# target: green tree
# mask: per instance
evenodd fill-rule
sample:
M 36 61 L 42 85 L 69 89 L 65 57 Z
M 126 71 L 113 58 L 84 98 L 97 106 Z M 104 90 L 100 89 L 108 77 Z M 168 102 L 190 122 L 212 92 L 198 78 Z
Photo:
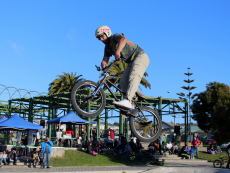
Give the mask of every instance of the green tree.
M 190 121 L 189 125 L 190 123 L 190 133 L 189 131 L 190 137 L 190 141 L 192 141 L 191 136 L 191 108 L 190 110 L 191 106 L 190 102 L 191 100 L 195 100 L 197 99 L 197 95 L 199 94 L 196 93 L 192 95 L 191 89 L 192 90 L 196 88 L 198 87 L 190 86 L 190 84 L 194 82 L 194 80 L 190 80 L 190 76 L 194 74 L 193 73 L 189 73 L 190 68 L 188 66 L 187 70 L 188 68 L 188 73 L 184 73 L 187 77 L 188 75 L 188 80 L 184 80 L 184 82 L 188 83 L 188 86 L 184 86 L 180 87 L 188 91 L 188 94 L 182 93 L 184 92 L 177 93 L 175 94 L 179 95 L 179 98 L 183 100 L 186 100 L 188 97 L 189 102 L 188 103 L 189 113 Z
M 83 76 L 81 75 L 76 76 L 76 73 L 71 72 L 71 74 L 63 72 L 63 75 L 59 75 L 55 76 L 58 77 L 58 78 L 54 80 L 54 81 L 49 84 L 48 93 L 50 95 L 58 93 L 68 92 L 72 92 L 71 91 L 74 85 L 78 82 L 84 80 L 81 78 L 79 78 Z
M 123 73 L 128 66 L 128 64 L 123 61 L 118 61 L 110 68 L 109 72 L 110 76 L 108 77 L 108 81 L 109 80 L 116 85 L 117 84 L 118 86 Z M 150 84 L 145 77 L 147 77 L 148 75 L 145 71 L 144 76 L 144 77 L 142 77 L 140 84 L 142 85 L 146 88 L 147 88 L 151 89 L 151 85 Z M 114 61 L 112 61 L 108 64 L 110 64 Z M 109 83 L 108 85 L 110 86 Z M 140 86 L 139 87 L 141 90 Z
M 206 91 L 203 92 L 199 94 L 198 95 L 198 99 L 193 101 L 192 110 L 193 114 L 192 118 L 198 122 L 198 127 L 208 133 L 210 133 L 214 135 L 214 139 L 218 142 L 216 143 L 221 144 L 230 141 L 230 89 L 228 85 L 222 83 L 214 82 L 210 82 L 206 87 Z

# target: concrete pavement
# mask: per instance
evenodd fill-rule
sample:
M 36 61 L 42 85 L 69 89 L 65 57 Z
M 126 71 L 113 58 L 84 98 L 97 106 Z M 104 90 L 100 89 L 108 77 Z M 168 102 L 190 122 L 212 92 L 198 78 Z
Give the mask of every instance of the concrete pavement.
M 39 167 L 35 168 L 29 168 L 25 166 L 9 166 L 0 168 L 0 172 L 3 173 L 16 173 L 14 172 L 20 173 L 24 173 L 28 172 L 39 173 L 45 172 L 60 173 L 60 172 L 65 173 L 84 173 L 88 172 L 97 173 L 154 173 L 207 173 L 229 173 L 230 169 L 222 168 L 214 168 L 211 162 L 191 162 L 187 161 L 189 162 L 178 163 L 180 162 L 166 162 L 170 164 L 171 165 L 161 166 L 151 166 L 153 165 L 147 166 L 100 166 L 78 167 L 55 167 L 48 169 L 40 169 Z

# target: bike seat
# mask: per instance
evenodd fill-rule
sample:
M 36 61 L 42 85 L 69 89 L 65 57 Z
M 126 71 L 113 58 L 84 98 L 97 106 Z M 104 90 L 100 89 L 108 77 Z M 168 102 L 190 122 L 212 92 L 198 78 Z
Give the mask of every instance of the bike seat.
M 147 97 L 145 96 L 138 91 L 136 91 L 136 96 L 137 96 L 139 100 L 143 100 Z

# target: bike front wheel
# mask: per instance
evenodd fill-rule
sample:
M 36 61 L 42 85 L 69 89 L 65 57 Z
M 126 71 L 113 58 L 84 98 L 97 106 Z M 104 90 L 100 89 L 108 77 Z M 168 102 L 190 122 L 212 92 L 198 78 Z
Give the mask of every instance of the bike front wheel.
M 219 160 L 215 160 L 213 163 L 213 166 L 216 168 L 221 168 L 222 164 L 223 163 Z
M 106 99 L 105 94 L 102 88 L 99 89 L 97 93 L 93 96 L 92 93 L 96 90 L 98 89 L 99 85 L 92 81 L 86 80 L 84 81 L 78 82 L 73 88 L 71 92 L 71 102 L 74 109 L 81 115 L 85 117 L 92 118 L 99 115 L 104 109 L 106 103 Z
M 142 106 L 144 107 L 140 107 L 140 110 L 136 108 L 132 114 L 134 115 L 130 117 L 130 127 L 132 132 L 136 137 L 138 139 L 141 141 L 146 142 L 152 142 L 156 140 L 159 136 L 161 132 L 162 128 L 162 121 L 160 117 L 156 111 L 148 107 Z M 147 121 L 148 122 L 152 121 L 151 123 L 147 124 L 143 123 L 143 121 Z

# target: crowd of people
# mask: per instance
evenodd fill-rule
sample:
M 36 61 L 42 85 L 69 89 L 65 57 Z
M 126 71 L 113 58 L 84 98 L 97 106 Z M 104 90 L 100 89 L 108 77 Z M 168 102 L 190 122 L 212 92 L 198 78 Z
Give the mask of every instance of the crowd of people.
M 41 165 L 41 168 L 45 168 L 46 165 L 48 169 L 49 167 L 50 158 L 52 150 L 53 142 L 49 140 L 49 137 L 47 136 L 45 141 L 41 143 L 41 146 L 38 146 L 35 150 L 32 155 L 33 162 L 33 166 L 35 166 L 39 164 Z M 10 165 L 12 164 L 17 165 L 18 156 L 16 151 L 13 147 L 12 150 L 13 151 L 6 153 L 8 152 L 4 151 L 1 153 L 0 154 L 0 166 L 1 164 L 2 163 L 6 165 Z
M 100 141 L 95 143 L 89 138 L 87 142 L 87 152 L 92 155 L 95 156 L 98 154 L 102 154 L 103 152 L 103 148 L 113 149 L 115 154 L 119 153 L 120 152 L 124 153 L 128 155 L 133 155 L 131 154 L 137 152 L 141 153 L 143 148 L 141 142 L 137 139 L 133 137 L 128 141 L 127 141 L 126 137 L 122 134 L 120 134 L 119 139 L 113 139 L 115 134 L 111 133 L 107 137 L 104 142 Z M 181 148 L 180 150 L 176 142 L 172 143 L 170 139 L 166 144 L 166 140 L 164 135 L 163 132 L 162 132 L 158 139 L 154 141 L 149 143 L 147 151 L 151 154 L 157 154 L 162 155 L 167 153 L 168 151 L 169 155 L 173 155 L 172 154 L 183 156 L 181 157 L 189 159 L 194 159 L 196 153 L 196 157 L 198 158 L 198 147 L 200 143 L 199 139 L 195 136 L 194 137 L 192 142 L 192 146 L 189 148 L 187 145 Z M 214 147 L 216 152 L 221 150 L 217 147 Z M 211 152 L 213 149 L 213 147 L 210 147 Z

